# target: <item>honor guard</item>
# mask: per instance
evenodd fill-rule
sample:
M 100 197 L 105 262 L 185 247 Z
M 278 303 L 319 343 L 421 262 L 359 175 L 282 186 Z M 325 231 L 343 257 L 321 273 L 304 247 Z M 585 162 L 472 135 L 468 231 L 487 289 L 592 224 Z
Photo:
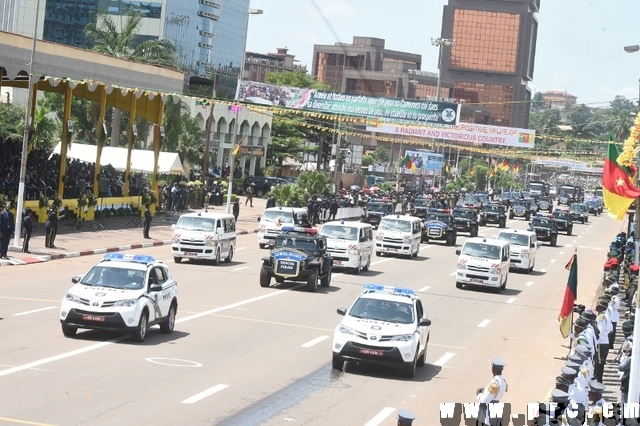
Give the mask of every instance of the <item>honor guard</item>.
M 483 388 L 479 388 L 477 391 L 477 400 L 482 404 L 479 415 L 479 419 L 484 418 L 484 424 L 501 424 L 501 419 L 490 419 L 490 414 L 486 404 L 491 403 L 499 403 L 507 390 L 508 390 L 508 386 L 507 382 L 502 375 L 503 370 L 506 364 L 505 361 L 498 357 L 497 357 L 492 360 L 492 369 L 493 379 Z

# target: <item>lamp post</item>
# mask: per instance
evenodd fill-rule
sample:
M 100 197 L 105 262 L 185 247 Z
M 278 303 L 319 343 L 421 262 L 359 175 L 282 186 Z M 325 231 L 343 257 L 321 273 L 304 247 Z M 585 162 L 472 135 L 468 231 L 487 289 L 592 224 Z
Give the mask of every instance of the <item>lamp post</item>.
M 455 39 L 437 38 L 431 38 L 431 42 L 433 46 L 439 47 L 438 68 L 437 89 L 436 98 L 439 103 L 440 100 L 441 76 L 442 50 L 443 46 L 451 47 L 455 45 L 456 41 Z

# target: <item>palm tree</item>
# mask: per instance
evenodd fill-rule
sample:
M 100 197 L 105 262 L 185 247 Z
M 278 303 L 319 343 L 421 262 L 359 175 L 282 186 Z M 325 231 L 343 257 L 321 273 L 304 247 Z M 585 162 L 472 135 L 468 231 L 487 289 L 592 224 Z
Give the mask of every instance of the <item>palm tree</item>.
M 112 16 L 105 14 L 98 14 L 96 22 L 87 24 L 84 29 L 84 33 L 88 40 L 94 44 L 92 50 L 111 56 L 127 60 L 165 66 L 174 67 L 176 62 L 175 54 L 177 50 L 175 44 L 167 39 L 148 40 L 137 44 L 137 36 L 140 24 L 145 15 L 138 11 L 129 15 L 119 32 Z M 114 108 L 112 120 L 112 129 L 111 146 L 119 146 L 120 126 L 120 110 Z

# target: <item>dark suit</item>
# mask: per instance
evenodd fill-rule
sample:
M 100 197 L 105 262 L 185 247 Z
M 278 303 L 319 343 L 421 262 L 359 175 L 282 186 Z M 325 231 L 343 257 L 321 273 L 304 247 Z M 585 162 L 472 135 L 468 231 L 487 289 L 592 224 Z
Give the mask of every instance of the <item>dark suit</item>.
M 149 209 L 147 208 L 144 213 L 144 217 L 143 236 L 145 238 L 151 238 L 149 235 L 150 227 L 152 220 L 152 215 Z
M 29 243 L 33 230 L 33 220 L 31 216 L 32 215 L 26 215 L 23 220 L 24 237 L 23 244 L 22 252 L 28 252 L 29 250 Z
M 0 232 L 2 232 L 2 236 L 0 239 L 0 257 L 7 257 L 8 248 L 12 234 L 15 229 L 14 216 L 8 209 L 0 214 L 2 217 L 0 228 Z

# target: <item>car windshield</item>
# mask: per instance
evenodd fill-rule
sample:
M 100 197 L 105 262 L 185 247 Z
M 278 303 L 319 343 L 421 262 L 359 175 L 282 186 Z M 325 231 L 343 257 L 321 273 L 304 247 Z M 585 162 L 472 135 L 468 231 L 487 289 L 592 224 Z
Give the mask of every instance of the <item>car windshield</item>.
M 486 194 L 477 194 L 477 199 L 484 203 L 488 202 L 488 195 Z
M 501 200 L 505 200 L 511 198 L 512 194 L 513 193 L 507 192 L 503 192 L 500 197 Z
M 499 213 L 502 212 L 502 208 L 501 210 L 500 206 L 490 205 L 485 208 L 485 212 Z
M 532 226 L 535 227 L 553 228 L 553 224 L 554 224 L 553 220 L 541 218 L 534 218 L 532 222 Z
M 282 223 L 294 223 L 293 216 L 293 212 L 289 210 L 268 210 L 263 213 L 261 220 L 268 222 L 275 222 L 279 220 Z
M 530 204 L 523 200 L 518 200 L 520 201 L 517 201 L 513 204 L 515 208 L 517 206 L 528 207 L 528 205 Z
M 391 206 L 390 204 L 376 203 L 369 203 L 367 207 L 369 211 L 386 213 L 391 211 Z
M 296 249 L 311 253 L 315 253 L 317 250 L 317 242 L 315 239 L 311 239 L 303 237 L 289 236 L 277 236 L 274 246 L 275 249 L 281 248 Z
M 349 240 L 357 240 L 358 236 L 358 228 L 348 226 L 334 225 L 324 225 L 320 232 L 321 235 L 325 235 L 327 238 Z
M 181 216 L 176 224 L 176 229 L 181 229 L 195 231 L 208 231 L 212 232 L 215 228 L 215 219 L 212 218 Z
M 508 232 L 502 232 L 498 235 L 498 239 L 509 242 L 512 244 L 523 246 L 529 246 L 529 238 L 527 235 Z
M 415 199 L 414 204 L 415 207 L 427 207 L 429 204 L 430 199 L 425 199 L 417 198 L 419 199 Z
M 447 215 L 430 213 L 432 214 L 427 214 L 426 220 L 429 221 L 439 221 L 445 223 L 450 223 L 451 221 L 451 217 Z
M 466 218 L 469 219 L 473 219 L 475 215 L 474 214 L 472 211 L 468 210 L 454 210 L 453 212 L 453 216 L 456 217 Z
M 402 324 L 410 324 L 414 322 L 413 306 L 409 303 L 397 302 L 393 301 L 364 298 L 359 298 L 350 310 L 349 315 L 353 317 Z
M 94 266 L 82 279 L 80 283 L 85 285 L 105 287 L 120 289 L 142 289 L 144 286 L 145 271 L 134 269 L 120 268 L 116 268 L 108 266 Z
M 468 242 L 465 245 L 461 253 L 461 254 L 476 257 L 486 258 L 493 259 L 500 259 L 500 252 L 501 248 L 499 246 L 483 243 Z
M 571 209 L 571 211 L 575 211 L 582 212 L 586 210 L 586 205 L 582 204 L 572 204 Z
M 385 230 L 407 232 L 411 232 L 411 222 L 404 220 L 388 218 L 384 218 L 381 222 L 379 226 L 379 230 Z
M 478 198 L 474 195 L 468 195 L 464 197 L 463 202 L 463 203 L 468 204 L 475 204 L 478 202 Z
M 561 220 L 570 220 L 571 218 L 570 214 L 566 213 L 562 212 L 564 213 L 554 213 L 554 217 L 555 217 Z

